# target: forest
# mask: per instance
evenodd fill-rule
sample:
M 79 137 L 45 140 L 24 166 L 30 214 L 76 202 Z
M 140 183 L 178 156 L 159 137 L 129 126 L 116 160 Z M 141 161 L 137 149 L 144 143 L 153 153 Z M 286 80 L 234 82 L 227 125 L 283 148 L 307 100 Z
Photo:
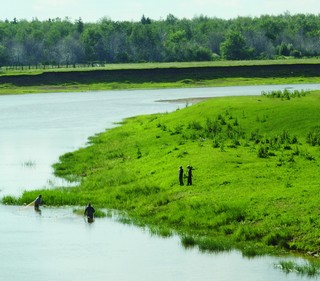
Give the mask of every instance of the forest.
M 200 16 L 190 19 L 179 19 L 170 13 L 165 19 L 153 20 L 143 15 L 140 21 L 113 21 L 107 18 L 103 18 L 96 22 L 83 22 L 81 18 L 72 21 L 68 18 L 57 18 L 40 21 L 36 18 L 30 21 L 13 19 L 13 20 L 0 20 L 0 67 L 7 66 L 34 66 L 59 65 L 70 66 L 78 64 L 99 65 L 110 63 L 168 62 L 228 60 L 248 60 L 275 59 L 289 57 L 299 58 L 316 57 L 320 55 L 320 15 L 306 14 L 291 15 L 287 13 L 275 16 L 265 15 L 258 17 L 238 17 L 230 20 Z

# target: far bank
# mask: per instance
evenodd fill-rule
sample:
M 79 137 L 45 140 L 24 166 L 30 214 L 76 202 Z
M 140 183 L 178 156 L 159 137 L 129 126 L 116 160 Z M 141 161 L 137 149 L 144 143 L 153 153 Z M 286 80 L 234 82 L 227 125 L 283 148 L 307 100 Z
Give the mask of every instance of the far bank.
M 53 71 L 31 71 L 3 73 L 0 77 L 0 94 L 14 94 L 48 92 L 85 91 L 96 90 L 137 89 L 195 87 L 218 86 L 247 85 L 271 84 L 314 83 L 320 82 L 320 66 L 316 63 L 296 63 L 251 64 L 237 65 L 239 64 L 221 65 L 185 65 L 175 64 L 167 66 L 160 64 L 149 67 L 141 68 L 135 65 L 131 65 L 126 67 L 113 69 L 98 69 L 86 70 L 68 69 Z

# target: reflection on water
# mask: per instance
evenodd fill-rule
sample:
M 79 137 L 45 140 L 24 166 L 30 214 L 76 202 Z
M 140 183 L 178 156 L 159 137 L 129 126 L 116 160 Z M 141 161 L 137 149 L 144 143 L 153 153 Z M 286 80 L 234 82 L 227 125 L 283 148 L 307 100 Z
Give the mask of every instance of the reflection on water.
M 70 209 L 60 209 L 41 208 L 41 215 L 31 207 L 9 207 L 0 205 L 0 246 L 2 257 L 0 264 L 0 280 L 19 281 L 31 281 L 44 280 L 48 281 L 93 280 L 167 281 L 174 280 L 241 280 L 308 280 L 294 274 L 286 275 L 273 267 L 278 258 L 268 257 L 249 259 L 244 258 L 237 252 L 214 254 L 202 254 L 196 248 L 187 250 L 181 247 L 178 236 L 165 239 L 149 235 L 148 231 L 119 223 L 111 219 L 98 219 L 92 224 L 87 224 L 81 217 L 74 215 Z M 170 111 L 186 106 L 184 103 L 154 102 L 159 100 L 236 95 L 259 95 L 262 90 L 267 91 L 284 88 L 289 86 L 260 86 L 258 87 L 243 87 L 130 91 L 44 94 L 0 97 L 0 196 L 11 194 L 18 195 L 24 190 L 64 185 L 63 181 L 52 176 L 51 165 L 58 160 L 59 155 L 85 145 L 88 137 L 113 126 L 124 118 L 135 115 Z M 320 85 L 297 85 L 294 89 L 319 89 Z
M 135 281 L 151 280 L 155 281 L 198 280 L 253 280 L 257 281 L 282 280 L 309 280 L 295 275 L 287 275 L 273 267 L 278 258 L 266 257 L 251 259 L 243 258 L 240 253 L 234 251 L 229 253 L 211 254 L 204 254 L 195 249 L 186 250 L 181 245 L 177 236 L 165 239 L 150 235 L 146 230 L 128 225 L 121 224 L 111 219 L 98 219 L 92 224 L 85 223 L 82 217 L 73 214 L 71 209 L 42 208 L 42 215 L 40 216 L 34 211 L 33 207 L 8 207 L 0 206 L 0 216 L 1 233 L 0 248 L 4 257 L 0 264 L 0 280 L 30 281 L 39 280 L 53 281 L 88 280 L 128 280 Z

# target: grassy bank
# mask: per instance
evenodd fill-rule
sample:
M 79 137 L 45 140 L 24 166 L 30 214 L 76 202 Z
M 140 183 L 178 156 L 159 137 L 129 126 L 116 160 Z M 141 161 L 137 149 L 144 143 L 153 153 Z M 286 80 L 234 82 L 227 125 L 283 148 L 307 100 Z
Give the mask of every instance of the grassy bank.
M 320 209 L 317 195 L 319 191 L 320 127 L 320 92 L 291 94 L 274 92 L 257 97 L 239 97 L 215 98 L 171 113 L 136 117 L 125 120 L 121 126 L 92 137 L 88 147 L 61 156 L 60 162 L 54 165 L 56 175 L 72 181 L 81 180 L 79 187 L 26 192 L 19 198 L 5 197 L 2 202 L 10 204 L 30 203 L 40 191 L 47 205 L 85 205 L 89 200 L 97 207 L 115 209 L 125 213 L 128 218 L 138 225 L 147 225 L 164 234 L 174 231 L 179 232 L 186 247 L 196 245 L 205 250 L 226 250 L 239 247 L 245 255 L 253 255 L 260 251 L 289 250 L 317 254 L 320 250 L 319 230 L 320 218 Z M 185 170 L 187 165 L 193 166 L 193 186 L 178 185 L 178 168 L 181 164 Z
M 319 83 L 320 71 L 318 60 L 295 60 L 261 61 L 219 62 L 187 63 L 164 63 L 107 65 L 103 67 L 95 68 L 70 68 L 34 70 L 32 69 L 0 71 L 0 94 L 12 94 L 79 91 L 105 90 L 171 88 L 192 87 L 225 86 L 237 85 L 270 84 L 313 83 Z
M 0 84 L 0 95 L 7 95 L 44 93 L 65 92 L 81 92 L 92 91 L 115 90 L 146 89 L 162 89 L 202 87 L 213 87 L 236 86 L 261 85 L 297 84 L 320 83 L 320 77 L 302 77 L 298 78 L 294 77 L 280 78 L 240 78 L 221 78 L 209 80 L 203 80 L 199 81 L 191 80 L 183 80 L 175 82 L 168 82 L 156 83 L 152 82 L 140 83 L 124 83 L 120 82 L 104 83 L 89 83 L 85 84 L 73 83 L 61 85 L 50 85 L 28 86 L 15 86 L 11 84 Z

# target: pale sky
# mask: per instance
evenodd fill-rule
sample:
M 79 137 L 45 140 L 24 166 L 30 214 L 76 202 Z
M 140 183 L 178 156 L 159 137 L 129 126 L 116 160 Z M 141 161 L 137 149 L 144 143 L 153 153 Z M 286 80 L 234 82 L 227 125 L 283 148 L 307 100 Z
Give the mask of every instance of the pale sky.
M 0 20 L 13 20 L 14 18 L 31 20 L 34 18 L 41 20 L 46 20 L 50 18 L 62 18 L 69 17 L 71 21 L 81 18 L 85 22 L 96 22 L 105 17 L 109 18 L 114 21 L 139 21 L 143 14 L 148 17 L 154 20 L 165 19 L 169 13 L 180 19 L 183 18 L 191 18 L 202 15 L 206 16 L 210 18 L 214 17 L 226 19 L 234 18 L 240 16 L 249 16 L 254 17 L 267 14 L 270 15 L 277 15 L 289 12 L 291 15 L 299 13 L 308 14 L 320 14 L 320 0 L 0 0 L 1 7 L 0 12 Z

